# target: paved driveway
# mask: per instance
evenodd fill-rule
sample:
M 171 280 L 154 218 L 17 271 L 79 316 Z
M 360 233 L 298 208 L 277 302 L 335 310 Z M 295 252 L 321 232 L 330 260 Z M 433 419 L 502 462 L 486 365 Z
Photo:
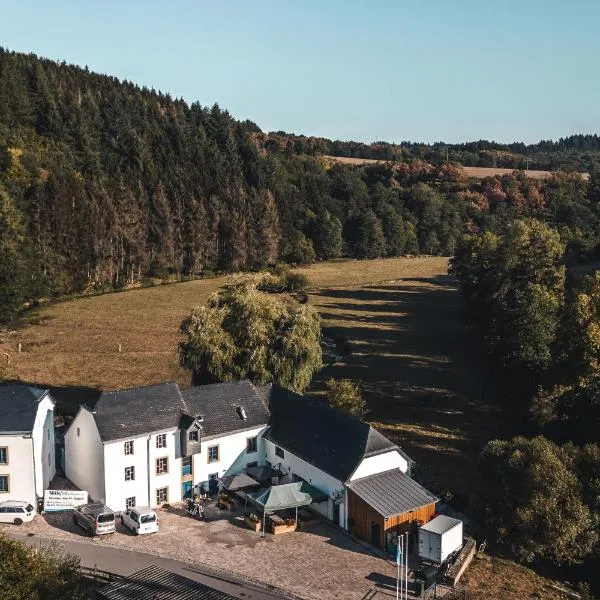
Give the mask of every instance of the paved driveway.
M 158 509 L 159 533 L 134 537 L 119 524 L 117 534 L 91 538 L 74 524 L 70 513 L 46 514 L 18 528 L 20 534 L 52 538 L 62 541 L 72 541 L 131 550 L 213 567 L 310 599 L 328 599 L 359 600 L 366 596 L 395 594 L 396 568 L 394 564 L 374 555 L 366 548 L 331 526 L 321 523 L 309 527 L 305 530 L 276 536 L 268 535 L 264 538 L 246 528 L 241 516 L 209 507 L 206 521 L 196 521 L 179 508 Z M 0 524 L 0 530 L 14 531 L 16 526 Z

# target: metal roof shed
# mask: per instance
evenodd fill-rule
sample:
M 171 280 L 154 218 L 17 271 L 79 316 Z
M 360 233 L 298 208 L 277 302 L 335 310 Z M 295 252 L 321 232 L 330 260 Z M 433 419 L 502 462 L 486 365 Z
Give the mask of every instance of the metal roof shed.
M 225 593 L 154 565 L 150 565 L 144 569 L 130 576 L 111 583 L 101 588 L 97 593 L 98 600 L 130 600 L 134 598 L 169 600 L 238 600 Z

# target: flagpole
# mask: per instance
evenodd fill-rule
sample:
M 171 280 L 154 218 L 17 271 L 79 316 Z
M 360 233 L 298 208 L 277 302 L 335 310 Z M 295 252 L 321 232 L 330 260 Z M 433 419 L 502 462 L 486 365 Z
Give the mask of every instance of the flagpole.
M 405 596 L 406 600 L 408 600 L 408 534 L 407 532 L 405 539 L 405 592 Z
M 402 542 L 402 536 L 398 536 L 397 543 L 398 544 L 397 549 L 396 559 L 397 567 L 397 574 L 396 595 L 396 600 L 399 600 L 400 573 L 401 554 Z

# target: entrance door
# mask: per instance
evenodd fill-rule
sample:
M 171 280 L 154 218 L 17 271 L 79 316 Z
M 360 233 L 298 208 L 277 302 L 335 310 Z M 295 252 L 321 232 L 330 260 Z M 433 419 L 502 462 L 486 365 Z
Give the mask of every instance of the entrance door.
M 377 547 L 381 547 L 381 531 L 380 524 L 376 522 L 372 522 L 371 533 L 371 541 L 372 545 Z
M 186 481 L 182 482 L 182 498 L 185 499 L 191 498 L 193 486 L 191 479 L 190 481 Z
M 340 525 L 340 504 L 334 501 L 333 506 L 333 521 L 336 525 Z

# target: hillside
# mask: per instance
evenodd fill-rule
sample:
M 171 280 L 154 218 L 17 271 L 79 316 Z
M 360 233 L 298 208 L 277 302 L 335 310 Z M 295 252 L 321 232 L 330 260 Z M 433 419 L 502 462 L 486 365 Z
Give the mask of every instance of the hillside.
M 178 280 L 234 270 L 259 268 L 280 261 L 304 265 L 320 259 L 393 257 L 408 254 L 452 255 L 462 234 L 488 227 L 500 231 L 508 221 L 521 216 L 534 216 L 558 225 L 575 247 L 574 259 L 590 252 L 597 242 L 597 185 L 588 186 L 576 173 L 560 173 L 538 181 L 517 173 L 471 180 L 460 167 L 437 160 L 436 155 L 418 150 L 421 146 L 402 146 L 401 161 L 392 165 L 370 163 L 357 169 L 345 164 L 324 164 L 317 147 L 301 143 L 306 138 L 262 133 L 254 123 L 237 121 L 217 105 L 208 108 L 82 68 L 0 49 L 0 282 L 0 323 L 9 321 L 39 298 L 98 292 L 138 285 L 154 278 Z M 573 165 L 562 145 L 543 147 L 566 169 Z M 596 137 L 583 137 L 578 151 L 596 152 Z M 332 145 L 348 155 L 353 143 Z

